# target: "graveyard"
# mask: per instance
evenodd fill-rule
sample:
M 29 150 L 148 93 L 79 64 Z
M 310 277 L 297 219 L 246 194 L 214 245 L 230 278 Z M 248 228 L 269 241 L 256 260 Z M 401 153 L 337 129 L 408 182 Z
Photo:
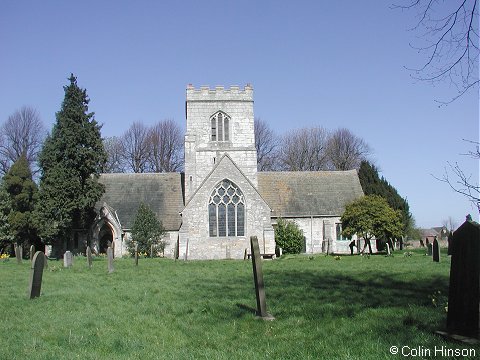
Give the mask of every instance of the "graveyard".
M 111 269 L 105 256 L 94 257 L 90 268 L 86 257 L 74 256 L 71 266 L 65 267 L 63 261 L 50 260 L 44 270 L 40 296 L 30 300 L 28 295 L 31 261 L 24 258 L 20 264 L 13 258 L 0 260 L 0 300 L 3 310 L 0 325 L 2 358 L 33 359 L 127 359 L 188 358 L 243 359 L 263 358 L 340 359 L 383 359 L 401 357 L 390 353 L 391 346 L 403 347 L 412 356 L 435 348 L 464 349 L 480 354 L 480 346 L 456 343 L 434 333 L 446 327 L 450 261 L 445 249 L 441 249 L 441 262 L 435 262 L 425 254 L 425 248 L 408 251 L 395 251 L 392 256 L 379 255 L 365 256 L 285 255 L 279 259 L 262 261 L 267 311 L 275 320 L 266 321 L 256 316 L 256 299 L 251 260 L 182 261 L 160 258 L 116 258 Z

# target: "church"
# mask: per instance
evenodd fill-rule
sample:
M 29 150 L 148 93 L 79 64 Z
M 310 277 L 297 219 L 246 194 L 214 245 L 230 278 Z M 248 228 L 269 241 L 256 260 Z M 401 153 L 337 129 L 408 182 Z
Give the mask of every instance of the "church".
M 227 89 L 219 85 L 213 89 L 203 86 L 199 88 L 189 85 L 186 90 L 186 121 L 184 173 L 136 173 L 102 174 L 100 180 L 105 186 L 105 193 L 96 206 L 97 216 L 91 235 L 93 248 L 98 252 L 104 252 L 107 242 L 113 242 L 116 257 L 126 253 L 126 242 L 131 235 L 131 228 L 139 205 L 144 202 L 154 211 L 166 230 L 165 240 L 167 244 L 164 256 L 185 259 L 243 259 L 245 250 L 250 248 L 249 236 L 257 236 L 262 254 L 274 254 L 276 249 L 274 231 L 277 220 L 281 218 L 293 221 L 304 231 L 304 253 L 349 253 L 349 241 L 342 237 L 340 218 L 347 204 L 363 195 L 356 170 L 345 171 L 289 172 L 257 172 L 257 157 L 254 135 L 254 108 L 253 89 L 249 84 L 242 88 L 234 85 Z

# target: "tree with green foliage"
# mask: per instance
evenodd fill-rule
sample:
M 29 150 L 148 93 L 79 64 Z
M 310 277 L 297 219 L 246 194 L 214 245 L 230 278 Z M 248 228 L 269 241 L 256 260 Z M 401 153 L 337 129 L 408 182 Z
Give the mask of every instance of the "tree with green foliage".
M 275 230 L 275 240 L 277 248 L 282 248 L 283 253 L 297 254 L 301 252 L 303 248 L 304 244 L 304 236 L 303 232 L 296 223 L 279 218 L 276 225 Z
M 3 186 L 8 198 L 9 207 L 7 216 L 9 232 L 11 236 L 12 241 L 22 246 L 34 245 L 38 250 L 41 245 L 33 219 L 34 209 L 38 191 L 37 186 L 32 179 L 32 173 L 30 169 L 29 163 L 25 155 L 21 155 L 11 167 L 3 179 Z
M 161 238 L 164 236 L 165 232 L 163 225 L 157 218 L 155 214 L 148 205 L 141 203 L 138 209 L 131 232 L 131 240 L 127 240 L 127 248 L 130 254 L 133 256 L 135 252 L 135 244 L 138 244 L 138 252 L 145 253 L 149 256 L 151 256 L 151 248 L 153 244 L 154 253 L 163 252 L 167 243 Z
M 14 249 L 12 245 L 14 241 L 11 233 L 9 224 L 8 220 L 8 216 L 11 210 L 10 198 L 6 191 L 3 182 L 0 186 L 0 254 L 6 253 L 7 254 L 13 255 Z
M 374 237 L 377 239 L 383 239 L 387 240 L 401 236 L 402 232 L 402 225 L 400 212 L 392 209 L 383 197 L 376 195 L 368 195 L 360 198 L 347 205 L 344 213 L 341 218 L 342 226 L 342 234 L 347 237 L 351 237 L 355 234 L 365 240 L 365 244 L 363 250 L 368 246 L 371 255 L 372 251 L 370 240 Z
M 367 161 L 362 161 L 358 173 L 360 182 L 365 195 L 378 195 L 386 199 L 390 207 L 401 212 L 402 228 L 402 234 L 405 234 L 411 231 L 414 224 L 413 218 L 410 212 L 407 200 L 401 197 L 396 190 L 383 176 L 380 178 L 377 167 Z
M 38 207 L 36 212 L 41 238 L 46 243 L 53 244 L 60 248 L 72 237 L 74 228 L 88 229 L 92 224 L 95 215 L 94 210 L 95 203 L 100 199 L 104 191 L 104 186 L 97 181 L 107 158 L 103 145 L 100 132 L 101 127 L 94 118 L 94 113 L 88 111 L 89 99 L 85 90 L 78 87 L 76 77 L 72 74 L 69 79 L 70 84 L 64 87 L 65 95 L 60 111 L 56 113 L 56 122 L 51 132 L 45 141 L 39 157 L 39 163 L 41 172 Z

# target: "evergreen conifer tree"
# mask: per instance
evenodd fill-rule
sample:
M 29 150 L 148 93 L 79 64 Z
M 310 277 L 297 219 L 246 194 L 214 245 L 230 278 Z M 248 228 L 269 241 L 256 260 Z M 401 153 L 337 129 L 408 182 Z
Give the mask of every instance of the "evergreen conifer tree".
M 387 180 L 383 177 L 380 178 L 377 167 L 367 161 L 362 161 L 359 170 L 359 179 L 365 195 L 378 195 L 386 199 L 390 207 L 401 212 L 403 231 L 405 234 L 410 227 L 413 226 L 413 221 L 412 216 L 409 210 L 409 206 L 407 200 L 401 197 L 393 186 L 389 184 Z
M 56 113 L 56 121 L 51 133 L 46 139 L 39 157 L 39 162 L 41 173 L 37 219 L 42 240 L 47 243 L 61 245 L 61 241 L 67 241 L 71 238 L 74 228 L 89 229 L 94 219 L 94 205 L 101 197 L 104 191 L 104 186 L 98 182 L 101 169 L 107 158 L 103 145 L 100 132 L 101 127 L 94 118 L 94 113 L 88 111 L 88 105 L 89 101 L 86 90 L 78 87 L 76 78 L 72 73 L 69 79 L 70 84 L 64 87 L 65 95 L 60 111 Z
M 4 213 L 7 217 L 8 224 L 8 231 L 11 241 L 20 245 L 34 245 L 38 250 L 41 244 L 38 237 L 36 228 L 33 221 L 33 214 L 38 191 L 37 186 L 32 179 L 32 174 L 27 157 L 23 153 L 12 166 L 4 177 L 3 182 L 4 190 L 8 198 L 8 208 L 4 208 Z

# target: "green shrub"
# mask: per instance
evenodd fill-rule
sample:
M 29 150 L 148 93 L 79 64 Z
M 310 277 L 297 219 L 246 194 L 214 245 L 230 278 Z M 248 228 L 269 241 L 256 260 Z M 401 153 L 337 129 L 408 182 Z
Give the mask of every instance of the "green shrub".
M 135 244 L 138 243 L 138 249 L 139 253 L 147 254 L 147 256 L 151 256 L 151 248 L 153 244 L 154 255 L 159 252 L 163 252 L 166 245 L 165 241 L 161 239 L 164 236 L 165 232 L 161 222 L 157 219 L 155 213 L 146 204 L 142 203 L 139 207 L 132 229 L 132 239 L 127 241 L 127 248 L 130 254 L 133 256 L 135 252 Z
M 275 240 L 277 249 L 282 247 L 283 253 L 287 253 L 292 254 L 299 253 L 302 251 L 304 243 L 304 238 L 303 231 L 294 222 L 285 220 L 280 218 L 277 223 L 275 230 Z

